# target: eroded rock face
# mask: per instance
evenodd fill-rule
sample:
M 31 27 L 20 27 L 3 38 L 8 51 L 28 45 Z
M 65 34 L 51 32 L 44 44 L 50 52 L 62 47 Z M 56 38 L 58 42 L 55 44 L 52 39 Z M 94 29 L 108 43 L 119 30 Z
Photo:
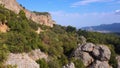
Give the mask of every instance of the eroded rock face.
M 81 59 L 83 62 L 85 66 L 89 68 L 89 67 L 92 68 L 108 68 L 112 67 L 108 64 L 109 58 L 110 60 L 111 53 L 108 47 L 104 45 L 95 45 L 91 43 L 84 43 L 86 44 L 79 45 L 79 47 L 73 52 L 72 56 L 76 58 L 77 59 Z
M 17 65 L 17 68 L 39 68 L 39 63 L 38 65 L 35 61 L 39 59 L 42 59 L 43 58 L 47 60 L 47 58 L 48 56 L 44 53 L 39 50 L 41 49 L 37 49 L 35 50 L 31 51 L 33 52 L 28 53 L 24 53 L 16 54 L 10 53 L 6 62 L 5 61 L 5 65 L 13 65 L 11 66 Z
M 17 0 L 0 0 L 0 4 L 3 4 L 5 7 L 6 8 L 11 10 L 18 14 L 19 12 L 22 8 L 16 1 Z
M 24 8 L 17 3 L 16 0 L 0 0 L 0 4 L 4 5 L 5 7 L 6 8 L 10 10 L 11 10 L 17 14 L 21 11 L 19 10 L 23 10 L 25 13 L 27 18 L 32 20 L 37 23 L 40 24 L 48 26 L 53 27 L 53 26 L 55 23 L 55 21 L 53 21 L 51 15 L 47 14 L 49 15 L 38 15 Z
M 73 62 L 72 62 L 68 64 L 64 66 L 62 67 L 64 68 L 75 68 L 75 66 Z

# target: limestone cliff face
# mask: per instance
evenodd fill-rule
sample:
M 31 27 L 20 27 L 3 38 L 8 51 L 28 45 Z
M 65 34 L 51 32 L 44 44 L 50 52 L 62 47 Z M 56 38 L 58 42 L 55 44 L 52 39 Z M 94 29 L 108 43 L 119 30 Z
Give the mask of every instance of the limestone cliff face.
M 15 13 L 19 13 L 19 11 L 23 8 L 15 1 L 17 0 L 0 0 L 0 4 L 4 5 L 5 7 L 6 8 L 15 12 Z
M 6 8 L 16 13 L 17 14 L 18 14 L 20 10 L 24 10 L 25 13 L 27 18 L 30 19 L 39 24 L 42 24 L 48 26 L 53 27 L 53 26 L 55 23 L 52 19 L 51 15 L 38 15 L 26 9 L 25 9 L 19 5 L 16 1 L 17 0 L 0 0 L 0 4 L 4 5 L 5 7 Z

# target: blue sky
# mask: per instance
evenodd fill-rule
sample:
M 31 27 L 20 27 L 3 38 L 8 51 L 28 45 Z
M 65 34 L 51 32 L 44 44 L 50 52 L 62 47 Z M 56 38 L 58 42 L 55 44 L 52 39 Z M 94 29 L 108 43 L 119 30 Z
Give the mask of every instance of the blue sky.
M 109 24 L 119 22 L 120 24 L 120 0 L 49 0 L 51 1 L 47 0 L 17 0 L 18 2 L 24 6 L 29 10 L 33 11 L 46 12 L 50 12 L 53 18 L 56 22 L 57 24 L 66 25 L 70 25 L 74 26 L 78 28 L 86 26 L 91 26 L 103 24 Z

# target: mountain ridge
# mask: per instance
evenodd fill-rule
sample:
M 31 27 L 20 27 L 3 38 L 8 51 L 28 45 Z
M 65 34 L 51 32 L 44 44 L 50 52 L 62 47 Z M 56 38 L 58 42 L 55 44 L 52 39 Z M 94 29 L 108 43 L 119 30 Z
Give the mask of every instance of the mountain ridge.
M 81 29 L 89 31 L 93 31 L 94 32 L 95 31 L 96 32 L 109 33 L 113 32 L 120 33 L 120 29 L 119 31 L 120 27 L 120 23 L 114 23 L 110 24 L 102 24 L 97 26 L 93 26 L 83 27 Z

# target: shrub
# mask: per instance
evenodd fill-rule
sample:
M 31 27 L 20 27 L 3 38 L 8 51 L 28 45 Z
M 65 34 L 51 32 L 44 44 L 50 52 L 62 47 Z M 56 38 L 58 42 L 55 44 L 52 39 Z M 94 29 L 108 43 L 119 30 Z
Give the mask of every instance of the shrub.
M 58 60 L 50 60 L 48 63 L 49 68 L 62 68 L 62 67 L 59 62 Z
M 2 66 L 3 62 L 6 60 L 9 53 L 8 48 L 5 44 L 1 45 L 0 46 L 0 66 Z
M 118 64 L 117 66 L 116 54 L 113 46 L 111 45 L 109 45 L 109 48 L 111 52 L 111 56 L 109 62 L 109 63 L 113 68 L 117 68 Z
M 86 68 L 83 63 L 81 59 L 79 59 L 71 58 L 71 61 L 74 62 L 75 66 L 75 68 Z
M 38 63 L 40 68 L 49 68 L 47 63 L 44 59 L 40 59 L 36 61 Z

